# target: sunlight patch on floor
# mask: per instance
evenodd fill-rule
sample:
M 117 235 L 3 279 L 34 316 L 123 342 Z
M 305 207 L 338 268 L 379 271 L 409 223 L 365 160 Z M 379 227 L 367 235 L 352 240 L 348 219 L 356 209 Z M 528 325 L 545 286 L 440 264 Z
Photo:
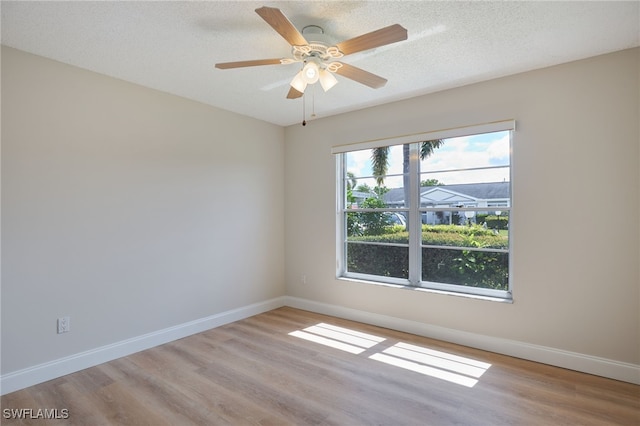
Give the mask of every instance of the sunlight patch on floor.
M 384 338 L 353 330 L 324 323 L 319 324 L 289 333 L 289 335 L 311 341 L 355 354 L 359 354 L 385 340 Z
M 473 387 L 478 383 L 478 379 L 482 376 L 491 365 L 487 363 L 418 346 L 400 342 L 393 346 L 370 356 L 369 358 L 391 365 L 468 387 Z
M 491 365 L 490 364 L 451 354 L 401 342 L 383 351 L 383 353 L 418 362 L 473 377 L 478 378 L 482 376 Z
M 490 368 L 491 364 L 469 358 L 403 342 L 399 342 L 394 345 L 378 351 L 369 356 L 370 359 L 425 375 L 468 387 L 472 387 L 478 383 L 478 379 Z M 325 323 L 320 323 L 301 330 L 292 331 L 289 335 L 357 355 L 375 347 L 386 340 L 385 338 Z

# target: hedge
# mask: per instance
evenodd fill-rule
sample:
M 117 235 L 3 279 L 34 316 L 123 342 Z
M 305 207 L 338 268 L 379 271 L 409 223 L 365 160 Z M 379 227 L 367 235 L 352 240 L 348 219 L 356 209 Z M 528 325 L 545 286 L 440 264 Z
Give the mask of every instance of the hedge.
M 501 252 L 490 252 L 471 250 L 464 248 L 492 248 L 503 249 L 508 247 L 507 237 L 497 235 L 491 230 L 486 230 L 479 226 L 436 225 L 432 226 L 424 225 L 422 234 L 423 244 L 457 248 L 422 248 L 422 280 L 436 282 L 486 288 L 506 290 L 508 286 L 508 254 Z M 356 244 L 360 242 L 374 242 L 408 244 L 408 231 L 396 232 L 396 233 L 373 236 L 350 237 L 347 252 L 347 271 L 389 277 L 408 278 L 408 247 L 386 246 L 371 244 Z
M 508 238 L 503 236 L 495 234 L 493 230 L 487 230 L 479 226 L 472 227 L 451 225 L 423 225 L 422 230 L 422 238 L 423 244 L 428 245 L 480 248 L 487 248 L 506 249 L 508 246 Z M 380 242 L 385 243 L 408 244 L 409 236 L 407 231 L 402 231 L 393 233 L 378 235 L 356 236 L 347 238 L 349 242 Z
M 347 270 L 351 272 L 398 278 L 408 278 L 408 247 L 387 246 L 355 244 L 348 244 L 347 255 Z
M 486 223 L 488 229 L 497 229 L 499 230 L 508 229 L 509 219 L 509 215 L 505 214 L 499 216 L 495 215 L 478 214 L 476 218 L 477 223 Z

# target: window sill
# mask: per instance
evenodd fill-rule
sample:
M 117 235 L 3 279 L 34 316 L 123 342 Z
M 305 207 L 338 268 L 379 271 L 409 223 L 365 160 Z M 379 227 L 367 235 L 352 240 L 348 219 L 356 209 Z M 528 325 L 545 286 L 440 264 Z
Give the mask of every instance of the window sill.
M 510 304 L 514 303 L 512 298 L 481 295 L 450 291 L 421 287 L 412 286 L 408 285 L 387 283 L 348 277 L 337 277 L 338 280 L 370 285 L 375 285 L 400 289 L 428 293 L 452 296 L 493 302 L 506 303 Z

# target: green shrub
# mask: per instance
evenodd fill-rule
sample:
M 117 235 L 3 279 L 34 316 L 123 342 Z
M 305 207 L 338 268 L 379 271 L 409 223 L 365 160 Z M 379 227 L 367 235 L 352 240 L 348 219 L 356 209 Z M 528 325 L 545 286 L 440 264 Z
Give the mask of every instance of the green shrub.
M 347 251 L 347 266 L 349 272 L 362 273 L 387 277 L 408 278 L 408 247 L 387 246 L 363 244 L 348 244 Z
M 476 235 L 492 235 L 493 232 L 479 225 L 466 226 L 454 225 L 422 225 L 422 232 L 439 233 L 451 233 L 467 235 L 473 234 Z
M 422 225 L 422 240 L 424 245 L 435 245 L 453 248 L 422 248 L 422 280 L 486 288 L 507 289 L 508 277 L 508 253 L 476 251 L 466 248 L 489 248 L 504 249 L 508 247 L 508 238 L 492 231 L 479 226 L 435 225 Z M 379 235 L 351 236 L 348 241 L 353 242 L 347 246 L 347 265 L 349 271 L 388 277 L 408 278 L 408 247 L 385 246 L 370 244 L 356 244 L 359 242 L 401 244 L 408 244 L 409 233 L 400 227 L 394 232 L 390 232 Z
M 493 230 L 486 230 L 479 226 L 470 227 L 451 225 L 422 225 L 422 240 L 424 245 L 434 245 L 460 247 L 489 248 L 497 248 L 504 249 L 508 247 L 508 241 L 506 237 L 500 235 L 496 235 Z M 351 236 L 348 241 L 375 242 L 403 244 L 408 244 L 409 234 L 402 226 L 397 225 L 389 228 L 380 235 Z
M 493 215 L 488 215 L 485 220 L 488 228 L 491 229 L 503 230 L 508 229 L 509 217 L 508 215 L 499 215 L 501 216 Z
M 359 213 L 347 212 L 347 234 L 349 237 L 354 236 L 358 236 L 363 235 L 363 228 L 359 222 L 358 217 Z
M 503 249 L 508 247 L 508 241 L 507 237 L 497 235 L 491 230 L 486 230 L 480 227 L 453 226 L 459 230 L 451 229 L 452 226 L 445 226 L 450 229 L 445 231 L 431 228 L 437 228 L 437 226 L 426 229 L 423 225 L 422 240 L 424 245 L 432 245 L 479 248 L 499 248 Z
M 358 220 L 362 227 L 364 235 L 375 235 L 383 233 L 386 227 L 391 225 L 389 216 L 383 212 L 362 212 L 364 213 L 359 213 Z M 385 208 L 386 204 L 379 198 L 370 197 L 364 200 L 362 204 L 362 208 Z
M 422 279 L 426 281 L 502 290 L 506 290 L 508 286 L 508 253 L 484 252 L 468 250 L 456 250 L 429 248 L 422 251 Z
M 349 238 L 349 241 L 354 242 L 377 242 L 397 244 L 408 244 L 409 233 L 405 229 L 403 231 L 391 233 L 386 233 L 379 235 L 368 235 L 360 236 Z

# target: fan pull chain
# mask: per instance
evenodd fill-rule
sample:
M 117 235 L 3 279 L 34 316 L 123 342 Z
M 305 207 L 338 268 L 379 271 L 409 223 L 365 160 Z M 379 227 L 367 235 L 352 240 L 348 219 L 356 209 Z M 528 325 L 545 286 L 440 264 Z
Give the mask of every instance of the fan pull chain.
M 306 122 L 305 101 L 305 96 L 303 91 L 302 101 L 303 103 L 303 107 L 302 109 L 303 113 L 303 117 L 302 126 L 306 126 Z
M 315 91 L 314 86 L 310 87 L 311 92 L 312 112 L 310 118 L 312 120 L 316 118 L 315 109 Z M 303 94 L 302 98 L 303 104 L 303 117 L 302 126 L 306 126 L 306 94 L 309 90 L 308 88 Z

